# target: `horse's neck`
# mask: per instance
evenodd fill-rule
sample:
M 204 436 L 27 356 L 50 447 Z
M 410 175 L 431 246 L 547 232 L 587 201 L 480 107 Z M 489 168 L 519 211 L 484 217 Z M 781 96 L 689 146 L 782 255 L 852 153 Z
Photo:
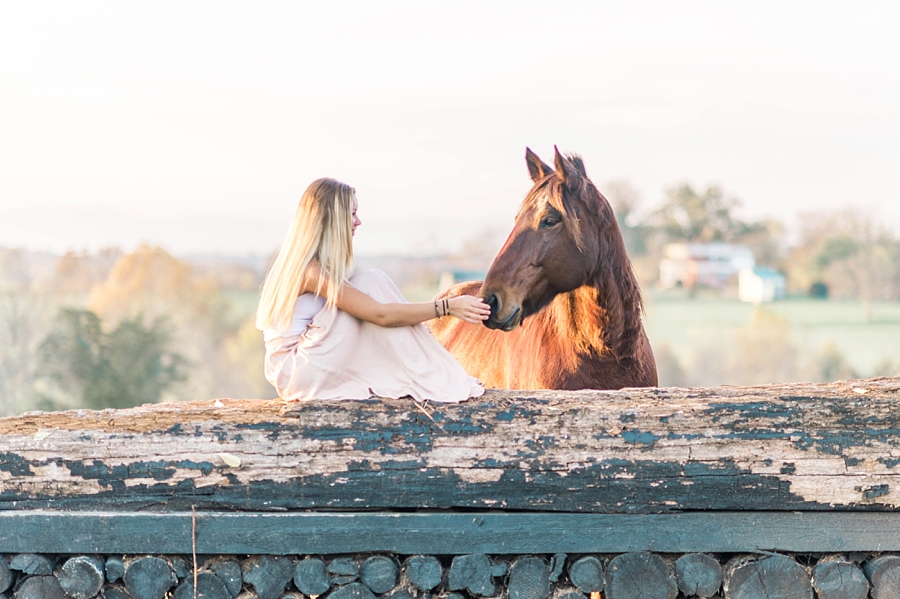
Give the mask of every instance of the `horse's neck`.
M 576 350 L 581 353 L 593 352 L 598 355 L 614 357 L 618 359 L 632 358 L 636 355 L 642 330 L 641 315 L 642 306 L 640 292 L 630 266 L 626 264 L 617 269 L 601 269 L 594 281 L 571 292 L 557 296 L 553 303 L 554 321 L 561 334 L 572 340 Z

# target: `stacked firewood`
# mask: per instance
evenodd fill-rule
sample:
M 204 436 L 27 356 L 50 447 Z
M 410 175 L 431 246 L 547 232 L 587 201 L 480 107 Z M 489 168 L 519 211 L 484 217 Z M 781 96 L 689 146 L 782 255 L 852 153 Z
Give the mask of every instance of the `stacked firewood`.
M 679 555 L 639 552 L 614 555 L 565 555 L 488 556 L 483 554 L 448 556 L 401 556 L 384 554 L 345 556 L 199 556 L 195 564 L 191 556 L 67 556 L 24 554 L 0 556 L 0 597 L 24 599 L 193 599 L 297 599 L 324 596 L 328 599 L 407 599 L 504 597 L 510 599 L 675 599 L 679 597 L 719 597 L 732 598 L 777 597 L 803 599 L 864 599 L 870 594 L 875 599 L 900 596 L 900 557 L 893 555 L 854 554 L 819 556 L 766 553 L 737 555 L 683 554 Z

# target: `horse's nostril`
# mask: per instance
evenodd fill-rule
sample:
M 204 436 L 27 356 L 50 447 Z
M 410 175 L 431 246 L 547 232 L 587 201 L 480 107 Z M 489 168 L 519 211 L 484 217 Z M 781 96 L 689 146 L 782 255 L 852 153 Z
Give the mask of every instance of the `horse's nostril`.
M 486 302 L 491 309 L 491 315 L 495 315 L 499 309 L 499 300 L 495 294 L 491 294 L 487 299 Z

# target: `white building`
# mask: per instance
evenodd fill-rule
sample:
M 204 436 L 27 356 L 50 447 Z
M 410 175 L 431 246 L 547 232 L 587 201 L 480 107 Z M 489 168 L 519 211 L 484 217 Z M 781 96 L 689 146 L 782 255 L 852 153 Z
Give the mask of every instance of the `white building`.
M 786 292 L 786 284 L 785 277 L 779 273 L 767 267 L 745 268 L 739 272 L 739 297 L 741 301 L 757 304 L 785 298 Z
M 752 269 L 755 265 L 755 259 L 749 247 L 737 244 L 717 243 L 672 243 L 663 247 L 663 256 L 660 262 L 660 285 L 668 288 L 680 285 L 691 288 L 698 285 L 718 289 L 724 288 L 728 280 L 746 268 Z

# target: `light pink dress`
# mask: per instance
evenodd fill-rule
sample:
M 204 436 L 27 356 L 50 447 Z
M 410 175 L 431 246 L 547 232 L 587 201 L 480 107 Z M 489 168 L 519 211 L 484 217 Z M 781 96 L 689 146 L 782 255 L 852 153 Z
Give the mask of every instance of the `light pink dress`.
M 360 320 L 343 311 L 324 308 L 314 315 L 305 332 L 280 336 L 267 331 L 265 370 L 266 378 L 285 400 L 325 400 L 364 399 L 374 396 L 390 398 L 410 396 L 419 401 L 458 402 L 483 394 L 484 390 L 422 324 L 399 327 L 383 327 Z M 406 303 L 405 298 L 387 275 L 379 270 L 363 270 L 349 278 L 350 285 L 383 303 Z

